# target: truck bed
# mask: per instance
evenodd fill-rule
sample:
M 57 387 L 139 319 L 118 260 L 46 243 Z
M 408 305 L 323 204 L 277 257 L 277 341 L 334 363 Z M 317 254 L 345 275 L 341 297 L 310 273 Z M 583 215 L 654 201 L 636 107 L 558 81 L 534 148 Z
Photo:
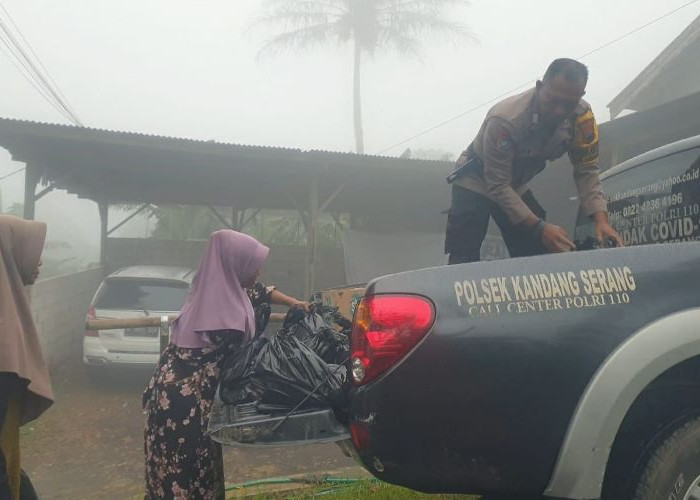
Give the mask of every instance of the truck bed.
M 675 244 L 570 253 L 427 269 L 383 277 L 369 284 L 367 294 L 415 294 L 427 297 L 435 303 L 436 319 L 431 331 L 411 353 L 379 379 L 352 391 L 351 422 L 366 433 L 365 445 L 358 451 L 364 464 L 381 479 L 422 491 L 543 493 L 551 476 L 566 432 L 582 393 L 600 365 L 620 344 L 644 326 L 671 313 L 700 306 L 700 292 L 681 285 L 700 281 L 700 243 Z

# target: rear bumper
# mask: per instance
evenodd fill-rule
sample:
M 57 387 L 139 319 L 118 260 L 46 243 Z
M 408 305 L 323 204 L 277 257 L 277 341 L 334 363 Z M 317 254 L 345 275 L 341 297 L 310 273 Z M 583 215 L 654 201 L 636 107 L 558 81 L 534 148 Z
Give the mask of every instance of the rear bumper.
M 482 397 L 481 387 L 473 382 L 477 376 L 454 377 L 456 370 L 441 368 L 457 366 L 456 360 L 436 355 L 432 343 L 425 343 L 392 370 L 370 384 L 353 389 L 350 398 L 350 421 L 360 460 L 366 469 L 383 481 L 426 493 L 478 494 L 523 500 L 543 497 L 541 483 L 511 467 L 508 458 L 500 453 L 503 447 L 518 454 L 517 442 L 509 439 L 506 429 L 518 420 L 494 418 L 490 422 L 487 417 L 495 413 L 489 406 L 477 404 Z M 537 465 L 550 456 L 530 450 L 531 464 Z M 427 377 L 425 366 L 432 367 Z M 463 356 L 459 351 L 453 350 L 456 356 Z
M 102 344 L 99 338 L 94 338 L 86 337 L 83 342 L 83 363 L 90 366 L 147 366 L 156 365 L 160 357 L 158 353 L 141 353 L 108 351 Z

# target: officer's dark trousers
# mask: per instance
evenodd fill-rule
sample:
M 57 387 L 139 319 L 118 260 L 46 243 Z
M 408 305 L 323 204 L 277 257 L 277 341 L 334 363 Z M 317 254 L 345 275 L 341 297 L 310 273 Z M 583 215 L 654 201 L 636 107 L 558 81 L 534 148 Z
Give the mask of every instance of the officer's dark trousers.
M 512 224 L 505 213 L 497 204 L 486 197 L 475 192 L 453 184 L 452 191 L 452 204 L 449 212 L 446 233 L 445 251 L 449 256 L 449 264 L 455 264 L 479 261 L 482 243 L 486 236 L 491 216 L 500 229 L 510 257 L 520 257 L 544 254 L 548 252 L 539 239 L 526 229 Z M 522 199 L 535 215 L 544 220 L 546 214 L 535 198 L 532 192 L 528 190 L 522 195 Z

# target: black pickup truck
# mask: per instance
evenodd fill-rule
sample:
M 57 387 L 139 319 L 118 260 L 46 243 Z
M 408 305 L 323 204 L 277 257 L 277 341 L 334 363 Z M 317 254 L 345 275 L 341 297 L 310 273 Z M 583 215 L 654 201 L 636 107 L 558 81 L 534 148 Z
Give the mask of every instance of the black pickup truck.
M 355 313 L 352 337 L 351 373 L 355 383 L 350 395 L 349 428 L 354 451 L 365 467 L 382 480 L 426 492 L 476 493 L 488 498 L 629 499 L 700 500 L 700 242 L 700 136 L 659 148 L 612 168 L 602 176 L 609 203 L 611 221 L 623 236 L 626 248 L 603 249 L 426 269 L 382 277 L 370 283 Z M 591 241 L 592 227 L 588 218 L 580 218 L 575 237 L 578 242 Z M 310 431 L 308 439 L 320 437 Z

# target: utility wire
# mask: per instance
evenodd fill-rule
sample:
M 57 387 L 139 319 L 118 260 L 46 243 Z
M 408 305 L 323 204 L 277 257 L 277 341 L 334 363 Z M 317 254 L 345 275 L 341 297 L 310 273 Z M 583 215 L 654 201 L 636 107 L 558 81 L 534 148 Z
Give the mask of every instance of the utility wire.
M 26 168 L 27 167 L 22 167 L 12 172 L 1 177 L 0 176 L 0 181 L 1 181 L 8 178 L 25 170 Z
M 59 94 L 49 82 L 41 70 L 36 65 L 32 59 L 27 53 L 22 45 L 13 34 L 11 30 L 0 17 L 0 27 L 5 33 L 10 42 L 19 54 L 19 59 L 29 66 L 29 70 L 36 80 L 37 79 L 44 90 L 49 93 L 58 105 L 65 110 L 74 124 L 79 125 L 80 121 L 78 117 L 74 115 L 69 106 L 59 95 Z
M 4 34 L 2 40 L 12 55 L 16 68 L 18 63 L 26 70 L 25 78 L 29 75 L 30 82 L 43 97 L 62 110 L 61 113 L 76 125 L 82 126 L 82 122 L 68 102 L 28 41 L 14 21 L 6 8 L 0 3 L 0 9 L 8 19 L 28 48 L 28 52 L 5 21 L 0 16 L 0 35 Z
M 53 78 L 50 73 L 41 60 L 30 43 L 26 38 L 19 27 L 15 22 L 9 11 L 0 2 L 0 8 L 5 14 L 18 34 L 42 69 L 47 76 L 49 80 L 56 89 L 59 95 L 68 106 L 69 110 L 75 114 L 75 113 L 72 107 L 58 85 Z
M 0 31 L 0 48 L 7 56 L 10 61 L 16 68 L 27 82 L 60 114 L 70 121 L 69 115 L 55 102 L 51 98 L 41 86 L 39 82 L 32 76 L 31 72 L 23 62 L 17 57 L 13 47 L 4 37 Z
M 22 55 L 13 38 L 11 33 L 0 17 L 0 40 L 5 46 L 6 50 L 3 50 L 10 59 L 13 64 L 23 75 L 34 88 L 60 113 L 70 121 L 70 117 L 67 113 L 61 106 L 59 102 L 53 98 L 31 67 L 26 59 Z
M 378 152 L 374 154 L 381 155 L 399 146 L 403 145 L 461 118 L 487 105 L 495 102 L 525 87 L 529 86 L 537 80 L 533 79 L 497 96 L 481 103 L 467 110 L 437 124 L 427 129 Z M 578 59 L 583 59 L 613 45 L 662 20 L 696 3 L 700 0 L 692 0 L 630 31 L 619 37 L 589 51 L 578 57 Z

